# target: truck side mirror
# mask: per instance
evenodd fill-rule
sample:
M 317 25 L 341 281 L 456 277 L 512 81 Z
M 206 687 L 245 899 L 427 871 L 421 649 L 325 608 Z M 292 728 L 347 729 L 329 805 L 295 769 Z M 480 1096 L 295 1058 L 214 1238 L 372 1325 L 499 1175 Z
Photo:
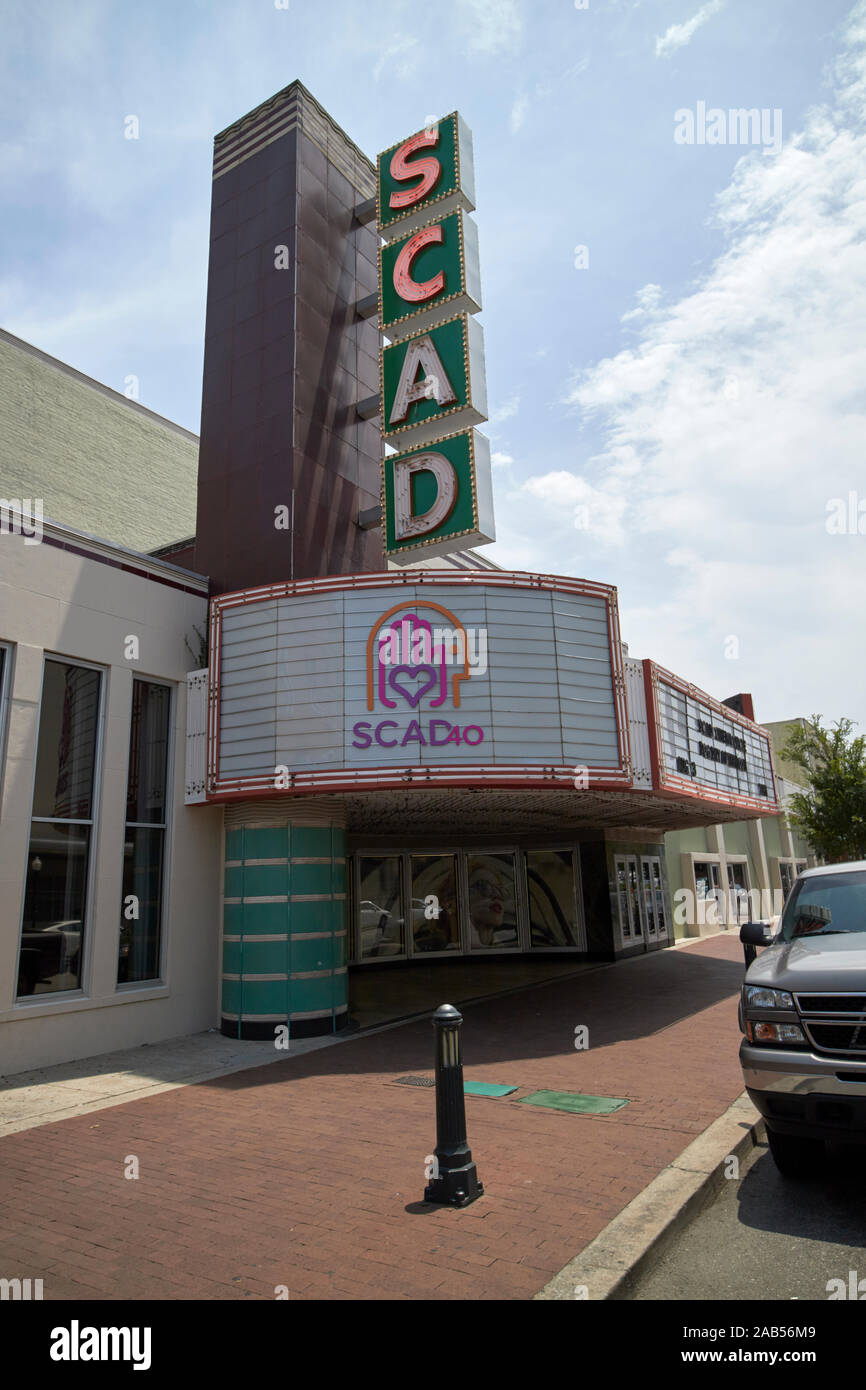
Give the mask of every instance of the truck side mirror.
M 740 928 L 740 940 L 744 947 L 745 964 L 747 969 L 753 962 L 756 957 L 757 947 L 769 945 L 773 938 L 773 932 L 771 926 L 767 923 L 747 922 Z

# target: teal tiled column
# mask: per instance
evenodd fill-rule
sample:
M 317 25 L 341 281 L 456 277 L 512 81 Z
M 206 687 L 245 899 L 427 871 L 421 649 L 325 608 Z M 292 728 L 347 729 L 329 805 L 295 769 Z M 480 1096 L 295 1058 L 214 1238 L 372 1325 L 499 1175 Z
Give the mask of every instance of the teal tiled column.
M 272 826 L 229 826 L 225 831 L 224 915 L 221 1031 L 228 1036 L 245 1039 L 272 1039 L 279 1024 L 288 1024 L 290 1038 L 332 1032 L 348 1025 L 348 974 L 346 964 L 347 895 L 344 829 L 334 825 L 304 825 L 298 812 L 298 822 Z

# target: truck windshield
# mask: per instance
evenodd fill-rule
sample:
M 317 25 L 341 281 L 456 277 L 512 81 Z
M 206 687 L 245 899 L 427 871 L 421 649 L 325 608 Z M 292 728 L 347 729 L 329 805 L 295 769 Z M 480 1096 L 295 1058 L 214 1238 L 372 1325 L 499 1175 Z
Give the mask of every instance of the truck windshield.
M 866 869 L 819 876 L 798 880 L 784 908 L 781 925 L 781 938 L 788 941 L 799 938 L 833 934 L 866 932 Z

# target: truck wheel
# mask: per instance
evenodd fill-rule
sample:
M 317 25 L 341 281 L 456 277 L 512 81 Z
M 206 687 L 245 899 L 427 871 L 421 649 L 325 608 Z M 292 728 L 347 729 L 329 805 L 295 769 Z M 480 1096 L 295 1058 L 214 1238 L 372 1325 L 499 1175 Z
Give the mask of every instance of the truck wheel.
M 776 1133 L 767 1128 L 768 1144 L 776 1167 L 783 1175 L 793 1177 L 806 1177 L 815 1173 L 821 1166 L 825 1158 L 825 1147 L 823 1141 L 815 1139 Z

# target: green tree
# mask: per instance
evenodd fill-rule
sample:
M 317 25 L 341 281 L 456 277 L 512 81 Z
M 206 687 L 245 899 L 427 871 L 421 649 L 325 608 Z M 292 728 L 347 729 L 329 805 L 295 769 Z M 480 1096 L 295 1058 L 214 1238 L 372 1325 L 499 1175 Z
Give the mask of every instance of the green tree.
M 866 736 L 852 737 L 853 721 L 846 718 L 838 719 L 831 728 L 823 728 L 819 714 L 793 728 L 781 754 L 804 771 L 808 788 L 792 795 L 789 801 L 789 820 L 805 836 L 818 855 L 828 862 L 841 862 L 866 858 Z

